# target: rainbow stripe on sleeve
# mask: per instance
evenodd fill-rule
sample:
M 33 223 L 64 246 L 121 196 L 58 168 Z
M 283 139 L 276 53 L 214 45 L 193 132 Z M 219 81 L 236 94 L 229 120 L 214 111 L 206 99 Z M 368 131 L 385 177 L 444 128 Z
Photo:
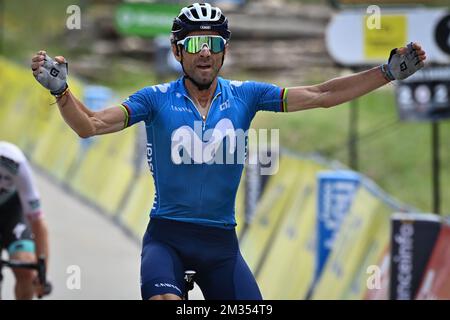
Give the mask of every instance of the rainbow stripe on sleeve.
M 119 106 L 119 108 L 120 106 L 125 115 L 124 128 L 128 127 L 129 125 L 129 121 L 131 112 L 129 108 L 125 105 L 123 104 Z
M 287 88 L 283 88 L 281 92 L 281 98 L 280 111 L 283 112 L 288 112 L 287 103 L 287 94 L 288 90 Z

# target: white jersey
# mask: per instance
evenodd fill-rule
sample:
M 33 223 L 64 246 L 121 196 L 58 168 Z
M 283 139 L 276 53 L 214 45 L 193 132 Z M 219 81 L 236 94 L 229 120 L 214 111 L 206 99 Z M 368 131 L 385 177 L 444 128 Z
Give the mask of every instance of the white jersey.
M 41 216 L 40 199 L 39 194 L 34 182 L 31 169 L 25 156 L 18 147 L 8 142 L 0 141 L 0 206 L 1 206 L 17 192 L 21 202 L 23 213 L 33 220 Z

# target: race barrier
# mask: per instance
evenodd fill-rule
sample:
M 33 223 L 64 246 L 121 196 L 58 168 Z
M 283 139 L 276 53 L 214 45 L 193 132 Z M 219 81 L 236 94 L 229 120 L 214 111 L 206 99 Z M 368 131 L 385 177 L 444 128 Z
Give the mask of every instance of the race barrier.
M 119 221 L 130 231 L 132 235 L 141 239 L 145 231 L 149 221 L 149 213 L 154 201 L 155 191 L 153 180 L 152 181 L 150 170 L 147 168 L 142 168 L 137 179 L 134 183 L 132 190 L 127 198 L 124 206 L 119 215 Z
M 316 176 L 318 171 L 324 169 L 323 165 L 313 161 L 304 159 L 297 159 L 295 164 L 300 172 L 293 187 L 295 191 L 290 201 L 282 208 L 285 212 L 280 223 L 279 231 L 271 238 L 269 248 L 265 249 L 267 253 L 266 257 L 256 275 L 264 298 L 269 299 L 305 299 L 314 273 L 315 249 L 315 227 L 316 197 L 317 181 Z
M 380 272 L 379 288 L 367 288 L 364 299 L 375 300 L 397 299 L 401 300 L 422 299 L 450 299 L 449 291 L 450 285 L 449 269 L 450 263 L 450 252 L 447 248 L 450 234 L 448 223 L 442 222 L 440 217 L 432 214 L 404 213 L 397 213 L 392 215 L 390 241 L 379 260 Z
M 263 255 L 271 241 L 278 231 L 282 217 L 286 212 L 286 207 L 291 201 L 296 191 L 295 186 L 300 177 L 299 167 L 296 165 L 297 159 L 287 156 L 280 159 L 280 164 L 278 173 L 270 179 L 261 199 L 256 209 L 256 213 L 252 224 L 246 235 L 240 239 L 242 253 L 252 271 L 257 273 L 261 266 Z
M 317 175 L 318 183 L 317 195 L 316 234 L 316 258 L 313 287 L 320 276 L 329 254 L 333 248 L 334 240 L 338 233 L 342 222 L 350 209 L 353 203 L 354 198 L 360 184 L 360 177 L 357 173 L 350 171 L 327 171 L 321 172 Z
M 442 226 L 437 240 L 421 282 L 416 299 L 421 300 L 427 299 L 428 300 L 450 300 L 450 221 L 442 221 Z
M 391 252 L 390 269 L 390 283 L 389 298 L 392 300 L 412 300 L 417 294 L 426 266 L 439 234 L 441 227 L 441 220 L 439 216 L 431 214 L 407 213 L 397 213 L 392 216 Z
M 365 272 L 368 266 L 376 264 L 381 253 L 389 239 L 389 215 L 391 211 L 379 199 L 375 197 L 365 188 L 361 187 L 357 192 L 352 206 L 349 212 L 344 219 L 334 242 L 332 246 L 332 250 L 324 268 L 322 275 L 319 279 L 314 289 L 312 296 L 313 299 L 362 299 L 364 295 L 367 277 Z
M 381 256 L 378 260 L 378 262 L 372 270 L 370 270 L 371 276 L 375 276 L 372 279 L 371 285 L 366 287 L 366 292 L 363 299 L 366 300 L 389 300 L 389 292 L 390 260 L 390 243 L 388 243 Z M 366 283 L 369 284 L 369 281 Z
M 120 204 L 127 189 L 130 185 L 135 170 L 133 164 L 135 153 L 135 143 L 137 127 L 132 127 L 122 132 L 96 137 L 96 141 L 87 151 L 80 165 L 70 181 L 70 186 L 77 192 L 98 205 L 109 214 L 116 215 Z
M 74 164 L 80 149 L 80 145 L 78 136 L 67 125 L 61 117 L 58 110 L 54 109 L 47 127 L 42 134 L 31 154 L 33 162 L 59 181 L 63 181 Z

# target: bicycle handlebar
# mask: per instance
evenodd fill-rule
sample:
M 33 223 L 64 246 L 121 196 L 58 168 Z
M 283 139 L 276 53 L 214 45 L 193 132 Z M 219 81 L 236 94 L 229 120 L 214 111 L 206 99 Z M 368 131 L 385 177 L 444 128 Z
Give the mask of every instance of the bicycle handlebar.
M 43 296 L 51 294 L 52 288 L 52 284 L 46 280 L 46 269 L 45 258 L 44 256 L 40 256 L 37 263 L 24 262 L 12 260 L 8 261 L 0 260 L 0 273 L 3 266 L 6 266 L 10 268 L 33 269 L 38 272 L 38 276 L 39 284 L 44 287 L 44 291 L 43 295 L 37 295 L 40 300 Z

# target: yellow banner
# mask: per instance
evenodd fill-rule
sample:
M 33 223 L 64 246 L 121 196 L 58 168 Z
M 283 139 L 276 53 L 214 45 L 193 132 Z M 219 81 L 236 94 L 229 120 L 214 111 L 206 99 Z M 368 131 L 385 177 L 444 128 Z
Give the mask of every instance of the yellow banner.
M 301 299 L 305 298 L 314 274 L 314 258 L 315 252 L 314 241 L 316 226 L 316 199 L 317 181 L 316 176 L 318 171 L 323 170 L 322 166 L 310 160 L 299 160 L 297 165 L 301 173 L 294 186 L 295 193 L 285 208 L 286 212 L 281 221 L 281 226 L 276 234 L 272 239 L 272 246 L 257 278 L 264 299 Z
M 350 212 L 345 218 L 340 229 L 322 275 L 314 291 L 313 299 L 362 299 L 365 292 L 364 288 L 367 278 L 364 272 L 369 265 L 376 265 L 376 264 L 388 238 L 388 234 L 383 231 L 381 235 L 383 241 L 379 241 L 375 233 L 381 233 L 378 229 L 381 225 L 385 227 L 388 220 L 388 214 L 380 208 L 385 205 L 370 193 L 363 187 L 358 191 Z
M 372 59 L 376 60 L 381 59 L 388 59 L 390 51 L 394 48 L 404 46 L 407 42 L 407 17 L 404 15 L 382 15 L 381 12 L 379 17 L 370 15 L 364 17 L 364 24 L 363 28 L 364 32 L 364 54 L 366 59 Z
M 285 208 L 290 202 L 293 195 L 296 195 L 295 188 L 300 175 L 299 168 L 297 164 L 298 160 L 288 156 L 283 156 L 280 160 L 280 168 L 278 173 L 271 177 L 265 190 L 257 206 L 254 219 L 247 233 L 240 241 L 241 251 L 250 269 L 256 274 L 260 265 L 261 260 L 269 244 L 273 241 L 272 237 L 276 234 L 278 224 L 286 212 Z
M 134 169 L 133 164 L 133 158 L 135 154 L 135 140 L 138 128 L 136 125 L 122 132 L 95 137 L 94 144 L 88 148 L 86 154 L 83 154 L 83 158 L 70 183 L 73 189 L 97 204 L 108 213 L 115 214 L 117 210 L 133 176 Z
M 153 179 L 149 170 L 142 170 L 131 192 L 127 198 L 123 211 L 118 213 L 121 222 L 139 239 L 141 240 L 149 221 L 149 214 L 153 204 L 155 192 Z

